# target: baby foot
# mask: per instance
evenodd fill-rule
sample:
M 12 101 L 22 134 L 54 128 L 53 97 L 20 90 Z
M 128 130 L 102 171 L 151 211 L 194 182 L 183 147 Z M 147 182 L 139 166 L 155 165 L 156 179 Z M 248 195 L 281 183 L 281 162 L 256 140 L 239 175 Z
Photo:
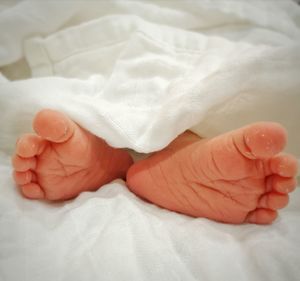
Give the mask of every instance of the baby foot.
M 62 113 L 51 110 L 43 110 L 37 114 L 34 120 L 33 125 L 36 134 L 27 134 L 22 136 L 17 142 L 15 154 L 12 160 L 14 171 L 14 178 L 16 183 L 25 197 L 32 199 L 40 199 L 57 200 L 68 199 L 77 196 L 81 191 L 96 190 L 101 186 L 117 178 L 124 178 L 129 167 L 132 163 L 132 160 L 128 153 L 120 149 L 115 149 L 106 144 L 105 141 L 84 130 Z
M 202 139 L 190 132 L 183 133 L 165 149 L 132 166 L 127 173 L 127 182 L 130 189 L 140 196 L 164 208 L 195 217 L 203 217 L 227 223 L 241 223 L 245 222 L 261 224 L 271 223 L 277 217 L 277 210 L 284 207 L 288 204 L 288 194 L 296 187 L 296 179 L 297 163 L 295 158 L 289 155 L 279 155 L 286 143 L 286 132 L 280 125 L 273 123 L 258 123 L 222 135 L 211 139 Z

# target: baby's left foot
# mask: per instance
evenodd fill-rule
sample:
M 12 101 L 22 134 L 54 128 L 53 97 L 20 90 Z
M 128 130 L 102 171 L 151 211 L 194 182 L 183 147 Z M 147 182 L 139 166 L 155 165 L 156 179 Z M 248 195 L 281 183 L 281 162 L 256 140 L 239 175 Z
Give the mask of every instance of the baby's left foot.
M 132 165 L 127 174 L 127 182 L 130 190 L 153 203 L 170 210 L 196 217 L 203 217 L 219 221 L 238 224 L 245 222 L 261 224 L 271 223 L 277 216 L 277 210 L 284 207 L 288 204 L 288 193 L 292 191 L 296 185 L 297 160 L 289 155 L 279 155 L 286 143 L 286 132 L 280 125 L 272 123 L 258 123 L 211 139 L 202 139 L 190 132 L 183 133 L 165 149 L 142 161 Z

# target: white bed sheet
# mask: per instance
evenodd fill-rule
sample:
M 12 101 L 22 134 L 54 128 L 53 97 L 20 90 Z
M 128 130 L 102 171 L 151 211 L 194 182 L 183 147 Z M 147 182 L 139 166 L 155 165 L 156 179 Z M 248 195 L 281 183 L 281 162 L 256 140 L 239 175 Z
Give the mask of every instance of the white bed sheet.
M 1 154 L 0 178 L 0 281 L 35 280 L 33 281 L 129 280 L 203 280 L 207 281 L 224 280 L 299 281 L 300 271 L 300 187 L 295 191 L 287 208 L 281 211 L 278 219 L 271 226 L 245 225 L 227 225 L 203 219 L 195 219 L 161 209 L 138 198 L 127 189 L 123 181 L 118 180 L 101 188 L 95 192 L 85 192 L 75 199 L 64 203 L 54 204 L 27 200 L 21 197 L 14 184 L 10 175 L 12 171 L 7 156 Z

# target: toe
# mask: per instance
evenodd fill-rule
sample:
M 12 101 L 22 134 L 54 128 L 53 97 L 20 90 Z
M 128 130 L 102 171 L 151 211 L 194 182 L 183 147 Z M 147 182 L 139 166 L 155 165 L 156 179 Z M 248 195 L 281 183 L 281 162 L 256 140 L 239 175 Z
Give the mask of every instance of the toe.
M 267 178 L 267 190 L 270 191 L 272 190 L 277 192 L 279 193 L 286 194 L 291 192 L 295 189 L 297 185 L 297 181 L 296 178 L 285 178 L 278 175 L 273 175 Z
M 289 199 L 289 198 L 287 194 L 282 194 L 274 192 L 270 192 L 261 196 L 258 203 L 258 207 L 261 208 L 267 208 L 273 210 L 275 210 L 283 208 L 288 205 Z
M 280 155 L 273 157 L 270 161 L 270 170 L 275 174 L 277 174 L 283 177 L 294 177 L 297 175 L 298 163 L 296 158 L 291 155 Z
M 273 156 L 282 151 L 285 146 L 286 142 L 287 136 L 285 129 L 280 125 L 276 123 L 266 122 L 259 122 L 261 123 L 256 123 L 236 131 L 234 135 L 235 142 L 239 148 L 241 153 L 248 158 L 253 159 L 264 159 L 269 158 Z
M 263 209 L 263 208 L 261 209 L 257 209 L 249 213 L 245 220 L 245 222 L 257 224 L 269 224 L 271 223 L 277 218 L 278 214 L 276 211 L 268 209 Z
M 34 120 L 33 125 L 34 129 L 38 135 L 50 141 L 59 143 L 67 141 L 73 134 L 74 130 L 75 123 L 64 114 L 60 112 L 48 109 L 46 109 L 39 112 L 36 116 Z
M 16 154 L 21 157 L 24 158 L 28 158 L 33 157 L 40 154 L 44 149 L 46 145 L 46 141 L 44 140 L 40 137 L 36 135 L 32 134 L 24 134 L 18 141 L 16 147 Z
M 17 185 L 22 185 L 30 183 L 32 179 L 32 172 L 30 171 L 20 172 L 14 171 L 13 176 L 14 179 Z
M 36 165 L 36 158 L 33 157 L 29 158 L 23 158 L 17 155 L 14 155 L 12 159 L 12 165 L 15 171 L 22 172 L 32 169 L 35 169 Z
M 30 199 L 44 199 L 45 195 L 44 196 L 44 192 L 42 189 L 37 183 L 30 183 L 23 185 L 20 187 L 22 194 L 26 197 Z

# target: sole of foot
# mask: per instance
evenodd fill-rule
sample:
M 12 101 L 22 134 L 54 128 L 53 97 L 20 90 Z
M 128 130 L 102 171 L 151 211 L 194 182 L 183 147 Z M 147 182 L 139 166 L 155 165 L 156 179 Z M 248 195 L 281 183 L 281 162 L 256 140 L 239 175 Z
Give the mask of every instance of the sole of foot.
M 268 224 L 273 222 L 276 218 L 279 210 L 287 205 L 289 200 L 288 193 L 292 192 L 296 186 L 297 162 L 293 156 L 281 154 L 287 140 L 286 130 L 278 123 L 262 122 L 247 126 L 211 139 L 202 139 L 190 132 L 186 132 L 173 141 L 168 147 L 144 160 L 134 164 L 127 173 L 127 182 L 129 189 L 141 197 L 157 205 L 170 210 L 195 217 L 202 217 L 222 222 L 238 224 L 243 223 Z
M 123 150 L 110 147 L 105 141 L 86 131 L 64 114 L 54 110 L 46 109 L 39 112 L 34 118 L 33 125 L 36 134 L 26 134 L 20 137 L 16 145 L 16 149 L 12 161 L 14 172 L 14 179 L 20 190 L 25 197 L 32 199 L 63 200 L 72 198 L 84 191 L 92 191 L 117 178 L 125 178 L 127 170 L 132 164 L 132 160 L 129 154 Z

